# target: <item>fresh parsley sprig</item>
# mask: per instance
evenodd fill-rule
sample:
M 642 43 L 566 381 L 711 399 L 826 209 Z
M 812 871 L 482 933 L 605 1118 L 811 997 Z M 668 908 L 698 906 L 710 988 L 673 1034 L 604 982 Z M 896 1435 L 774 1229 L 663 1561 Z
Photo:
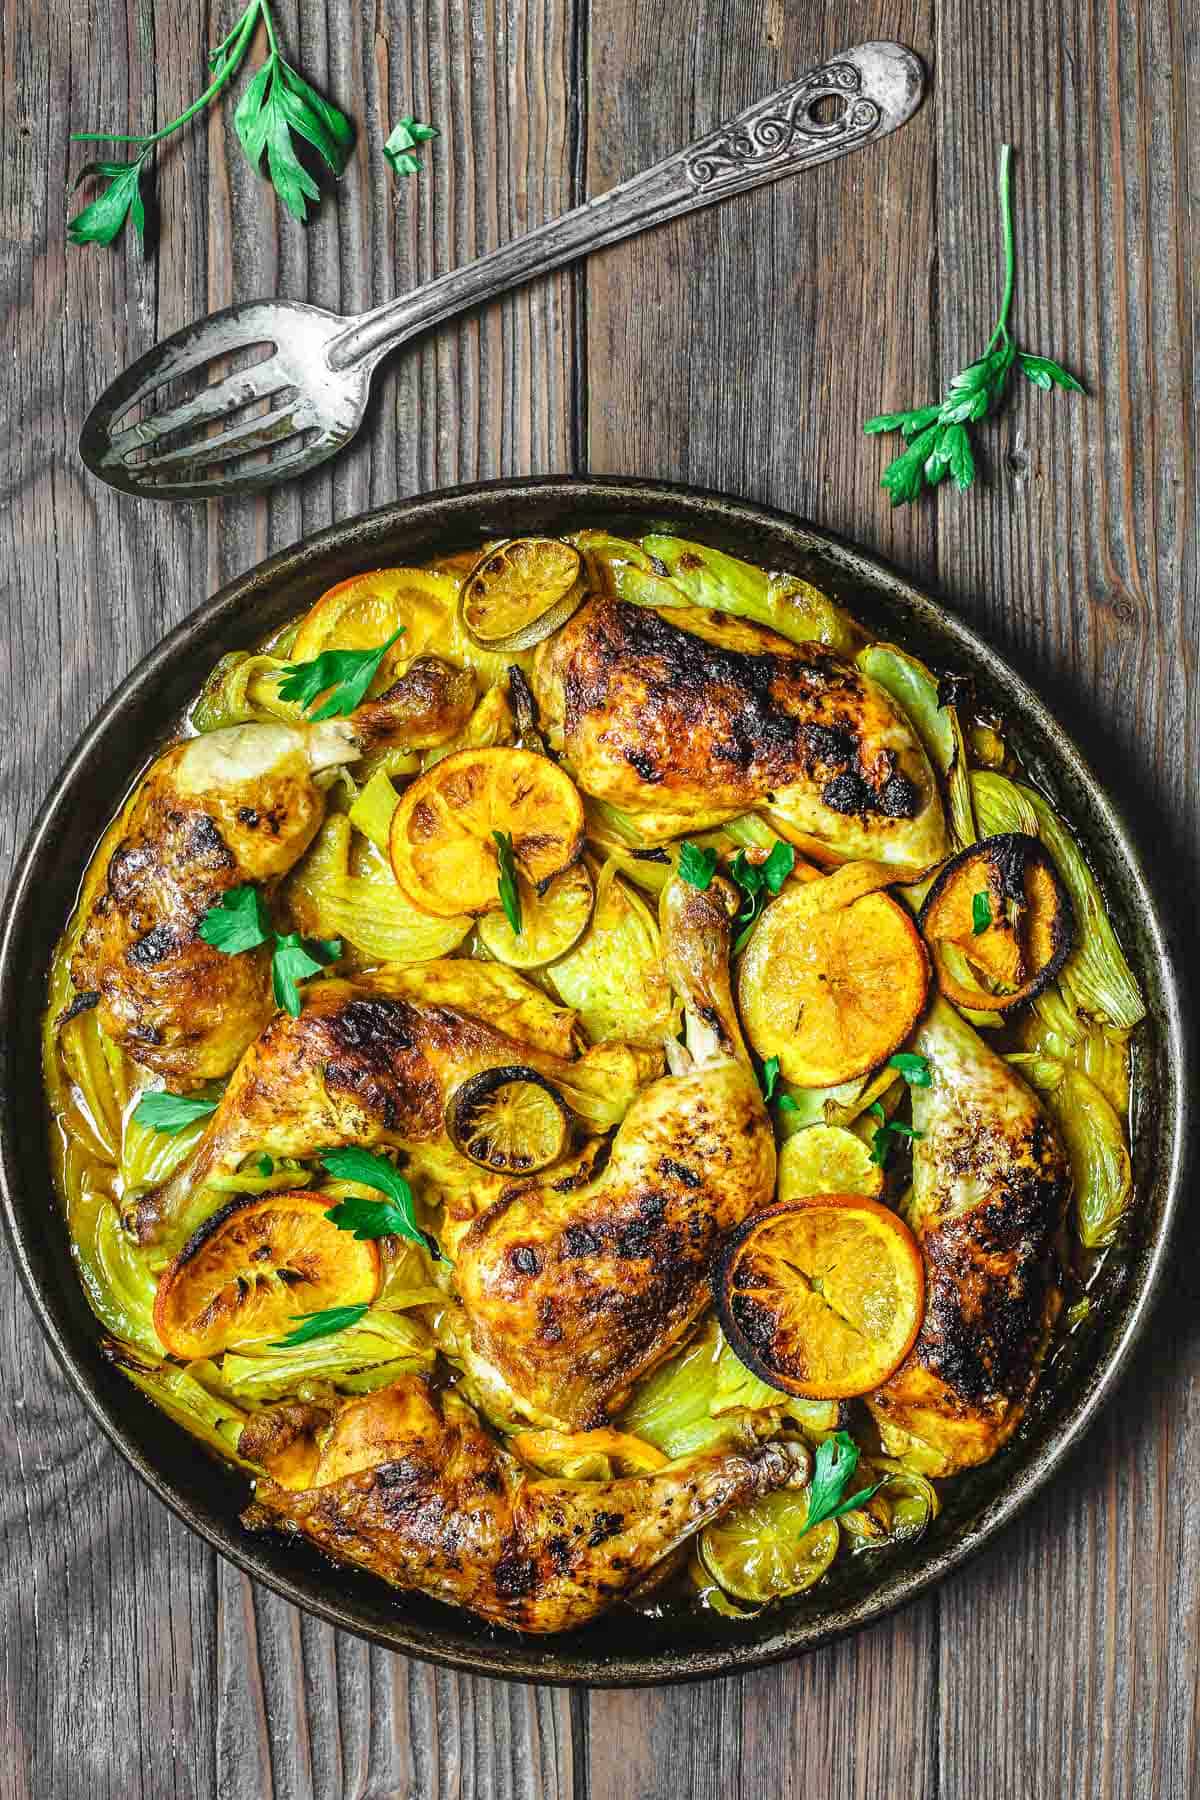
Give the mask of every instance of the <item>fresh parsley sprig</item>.
M 297 1328 L 281 1339 L 273 1342 L 272 1348 L 292 1348 L 345 1329 L 358 1323 L 369 1312 L 369 1303 L 355 1303 L 292 1316 Z
M 972 935 L 980 935 L 992 925 L 993 919 L 989 891 L 983 890 L 972 894 Z
M 299 933 L 281 934 L 274 930 L 263 897 L 257 888 L 247 884 L 229 890 L 203 915 L 198 928 L 201 939 L 226 955 L 240 954 L 270 942 L 272 946 L 272 986 L 276 1003 L 293 1017 L 298 1017 L 302 1008 L 298 984 L 342 956 L 341 940 L 303 940 Z
M 321 1163 L 335 1178 L 369 1187 L 385 1196 L 384 1200 L 371 1200 L 358 1196 L 349 1196 L 327 1211 L 325 1216 L 340 1229 L 351 1231 L 356 1240 L 374 1239 L 391 1235 L 402 1236 L 428 1249 L 437 1257 L 438 1252 L 416 1223 L 411 1186 L 387 1158 L 355 1146 L 327 1149 L 321 1153 Z
M 809 1493 L 809 1504 L 804 1530 L 808 1531 L 828 1519 L 834 1519 L 866 1504 L 885 1482 L 881 1481 L 858 1491 L 847 1498 L 842 1498 L 860 1460 L 860 1451 L 853 1439 L 845 1430 L 839 1430 L 817 1447 Z
M 237 134 L 250 163 L 257 171 L 265 150 L 270 180 L 287 210 L 301 222 L 307 217 L 307 201 L 319 197 L 319 188 L 297 155 L 294 137 L 309 143 L 336 177 L 343 171 L 353 140 L 353 127 L 344 114 L 315 91 L 284 59 L 279 50 L 270 0 L 250 0 L 229 33 L 210 55 L 210 81 L 198 98 L 178 116 L 153 133 L 73 132 L 74 141 L 130 144 L 139 150 L 131 162 L 100 161 L 85 165 L 74 185 L 92 177 L 106 179 L 110 185 L 68 223 L 68 239 L 72 244 L 113 243 L 128 218 L 144 241 L 145 209 L 141 185 L 144 172 L 158 144 L 191 121 L 218 97 L 242 64 L 260 20 L 265 27 L 269 54 L 243 95 L 233 118 Z
M 362 703 L 387 653 L 405 632 L 403 624 L 383 644 L 372 650 L 323 650 L 316 658 L 290 666 L 279 674 L 279 698 L 299 703 L 313 722 L 349 715 Z M 307 711 L 322 694 L 328 696 L 316 711 Z
M 166 1090 L 153 1090 L 142 1093 L 132 1115 L 134 1122 L 165 1135 L 176 1135 L 193 1123 L 215 1111 L 218 1102 L 214 1099 L 197 1096 L 179 1095 Z
M 1011 146 L 1003 144 L 1000 157 L 999 190 L 1005 263 L 1005 279 L 999 315 L 982 356 L 955 375 L 942 402 L 878 416 L 865 421 L 864 430 L 868 435 L 900 431 L 908 445 L 885 469 L 880 481 L 894 507 L 916 499 L 924 486 L 936 486 L 948 473 L 963 492 L 976 480 L 976 466 L 968 428 L 997 410 L 1007 394 L 1011 372 L 1015 366 L 1037 387 L 1085 391 L 1074 375 L 1053 360 L 1019 350 L 1008 329 L 1015 279 L 1015 251 L 1010 189 Z
M 762 1066 L 759 1081 L 764 1101 L 768 1103 L 775 1097 L 780 1075 L 780 1058 L 776 1055 L 766 1059 Z M 785 1100 L 790 1100 L 790 1096 L 782 1095 L 780 1101 L 781 1106 Z
M 421 172 L 420 149 L 422 144 L 440 135 L 439 129 L 405 114 L 393 129 L 383 146 L 383 154 L 397 176 L 411 176 Z
M 739 953 L 745 945 L 757 920 L 770 897 L 777 896 L 795 867 L 795 852 L 792 846 L 781 840 L 776 842 L 766 859 L 760 863 L 751 862 L 743 849 L 738 851 L 730 867 L 730 875 L 743 894 L 743 901 L 735 920 L 735 933 L 732 947 L 734 954 Z
M 923 1132 L 900 1120 L 889 1120 L 881 1103 L 876 1101 L 867 1108 L 867 1112 L 882 1122 L 873 1134 L 870 1162 L 882 1168 L 886 1168 L 894 1137 L 902 1137 L 910 1140 L 919 1140 L 925 1136 Z
M 889 1058 L 886 1066 L 898 1070 L 910 1088 L 929 1088 L 932 1084 L 932 1074 L 929 1060 L 924 1055 L 914 1052 L 897 1052 Z
M 492 835 L 497 847 L 498 891 L 502 906 L 511 929 L 516 936 L 522 935 L 522 919 L 521 902 L 517 879 L 516 863 L 511 834 L 494 829 Z
M 680 846 L 678 868 L 679 877 L 702 892 L 710 886 L 717 867 L 718 855 L 716 848 L 700 846 L 685 839 Z

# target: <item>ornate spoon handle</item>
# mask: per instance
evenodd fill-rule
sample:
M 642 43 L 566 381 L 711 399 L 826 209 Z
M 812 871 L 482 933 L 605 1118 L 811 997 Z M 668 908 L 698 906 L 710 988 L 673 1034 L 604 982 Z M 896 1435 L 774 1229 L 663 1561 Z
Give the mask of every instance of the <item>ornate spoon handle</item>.
M 682 151 L 538 229 L 354 321 L 330 347 L 330 361 L 338 370 L 375 360 L 396 343 L 511 288 L 642 229 L 808 167 L 840 157 L 900 127 L 919 106 L 924 90 L 924 72 L 915 54 L 895 42 L 869 42 L 835 56 L 749 108 Z

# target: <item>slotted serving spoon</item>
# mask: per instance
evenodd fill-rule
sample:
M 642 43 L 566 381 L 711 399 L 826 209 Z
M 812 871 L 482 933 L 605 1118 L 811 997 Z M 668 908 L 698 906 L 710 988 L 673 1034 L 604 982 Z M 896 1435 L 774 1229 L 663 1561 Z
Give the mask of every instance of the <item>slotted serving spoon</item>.
M 387 351 L 444 320 L 583 255 L 650 226 L 864 146 L 900 127 L 916 112 L 924 93 L 924 72 L 915 54 L 895 42 L 869 42 L 831 58 L 651 169 L 474 262 L 367 313 L 348 318 L 299 302 L 265 300 L 229 307 L 171 336 L 133 364 L 100 398 L 85 421 L 78 448 L 88 470 L 125 492 L 156 499 L 199 499 L 266 489 L 326 461 L 354 436 L 363 420 L 373 371 Z M 156 408 L 153 397 L 168 384 L 185 381 L 199 388 L 190 398 Z M 263 346 L 263 359 L 229 373 L 229 360 Z M 122 420 L 141 404 L 141 416 L 122 428 Z

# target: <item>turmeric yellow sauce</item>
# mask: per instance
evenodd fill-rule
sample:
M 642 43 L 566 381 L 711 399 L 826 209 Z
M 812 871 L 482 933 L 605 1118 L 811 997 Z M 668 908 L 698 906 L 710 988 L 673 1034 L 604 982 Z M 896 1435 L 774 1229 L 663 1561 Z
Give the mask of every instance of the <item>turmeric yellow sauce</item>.
M 140 1206 L 167 1187 L 204 1140 L 212 1109 L 167 1132 L 136 1117 L 143 1095 L 171 1085 L 106 1032 L 94 993 L 77 991 L 71 967 L 134 801 L 127 802 L 103 835 L 50 969 L 42 1048 L 55 1178 L 81 1278 L 113 1359 L 152 1400 L 224 1459 L 295 1488 L 316 1466 L 295 1444 L 272 1458 L 263 1419 L 283 1400 L 329 1409 L 416 1372 L 455 1385 L 532 1474 L 583 1483 L 653 1475 L 677 1458 L 774 1439 L 803 1439 L 816 1454 L 838 1428 L 850 1430 L 861 1459 L 841 1498 L 874 1487 L 862 1504 L 810 1525 L 810 1489 L 772 1493 L 716 1516 L 671 1560 L 670 1600 L 735 1616 L 818 1582 L 838 1555 L 878 1552 L 920 1534 L 935 1514 L 947 1453 L 922 1438 L 920 1400 L 907 1393 L 887 1417 L 856 1401 L 806 1397 L 802 1362 L 791 1392 L 758 1378 L 708 1305 L 680 1330 L 601 1427 L 565 1431 L 512 1405 L 473 1362 L 450 1259 L 505 1179 L 576 1156 L 583 1130 L 601 1167 L 611 1132 L 682 1032 L 681 1003 L 667 970 L 659 905 L 665 887 L 708 866 L 740 885 L 740 1011 L 778 1147 L 780 1201 L 838 1192 L 891 1208 L 920 1236 L 922 1181 L 913 1200 L 913 1156 L 938 1141 L 921 1072 L 985 1040 L 1046 1108 L 1071 1166 L 1071 1253 L 1099 1251 L 1116 1240 L 1132 1198 L 1128 1146 L 1130 1038 L 1144 1009 L 1092 875 L 1068 825 L 1022 774 L 999 720 L 944 701 L 936 673 L 897 647 L 880 643 L 815 587 L 666 535 L 633 542 L 591 531 L 541 549 L 533 539 L 408 569 L 371 572 L 339 585 L 257 651 L 223 657 L 191 708 L 181 736 L 252 724 L 304 725 L 316 706 L 285 694 L 289 674 L 329 652 L 370 652 L 395 639 L 352 718 L 364 750 L 319 775 L 325 817 L 301 858 L 269 891 L 273 930 L 339 946 L 337 961 L 303 981 L 304 996 L 381 966 L 408 972 L 395 991 L 502 1022 L 541 1065 L 599 1050 L 603 1077 L 570 1092 L 526 1076 L 473 1089 L 441 1151 L 399 1159 L 426 1242 L 387 1234 L 341 1258 L 313 1250 L 332 1293 L 353 1263 L 356 1318 L 283 1346 L 298 1308 L 265 1297 L 256 1328 L 213 1349 L 175 1322 L 202 1269 L 188 1243 L 234 1200 L 289 1193 L 299 1233 L 345 1202 L 379 1203 L 380 1191 L 332 1175 L 319 1154 L 250 1152 L 205 1183 L 155 1242 L 135 1228 Z M 536 655 L 598 593 L 743 652 L 760 627 L 854 667 L 885 695 L 929 760 L 946 825 L 942 863 L 982 840 L 1035 839 L 1073 914 L 1072 949 L 1048 982 L 1020 973 L 1032 997 L 954 1019 L 945 1033 L 912 1019 L 927 1004 L 928 958 L 913 922 L 931 884 L 823 846 L 773 792 L 747 811 L 665 835 L 637 811 L 584 791 L 529 700 Z M 938 942 L 953 991 L 977 993 L 1009 953 L 1021 896 L 980 857 L 956 901 L 956 938 Z M 876 967 L 852 930 L 809 922 L 806 887 L 845 863 L 866 871 L 849 903 L 884 919 L 892 964 Z M 424 664 L 441 665 L 439 700 L 452 724 L 437 743 L 408 741 L 396 684 L 418 717 Z M 519 918 L 498 901 L 496 837 L 526 849 L 512 870 Z M 768 928 L 775 891 L 753 878 L 776 854 L 787 864 L 787 915 Z M 217 1102 L 229 1075 L 182 1084 L 192 1096 Z M 996 953 L 990 966 L 971 959 L 971 918 Z M 898 1034 L 888 1035 L 889 990 L 904 991 Z M 816 1022 L 832 983 L 844 997 L 826 1025 Z M 811 941 L 812 959 L 789 976 L 787 959 Z

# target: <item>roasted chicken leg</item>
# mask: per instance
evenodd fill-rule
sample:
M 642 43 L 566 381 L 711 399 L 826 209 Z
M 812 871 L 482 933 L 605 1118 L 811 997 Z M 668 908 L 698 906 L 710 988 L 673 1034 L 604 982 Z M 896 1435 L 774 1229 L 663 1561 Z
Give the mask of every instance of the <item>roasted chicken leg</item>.
M 1017 1429 L 1032 1392 L 1060 1297 L 1054 1271 L 1054 1244 L 1069 1196 L 1069 1167 L 1062 1143 L 1038 1099 L 1007 1063 L 995 1055 L 949 1004 L 938 998 L 913 1038 L 913 1047 L 930 1062 L 931 1086 L 913 1088 L 914 1182 L 909 1221 L 921 1244 L 926 1268 L 926 1314 L 914 1348 L 894 1376 L 868 1400 L 886 1451 L 904 1458 L 929 1475 L 947 1476 L 989 1459 Z
M 708 1266 L 721 1235 L 771 1197 L 776 1165 L 772 1132 L 741 1038 L 728 987 L 730 922 L 737 898 L 719 878 L 705 893 L 675 879 L 663 897 L 664 954 L 669 977 L 684 1001 L 692 1066 L 650 1085 L 637 1097 L 616 1134 L 607 1164 L 596 1178 L 571 1184 L 535 1179 L 514 1185 L 475 1220 L 456 1250 L 454 1281 L 469 1323 L 471 1346 L 465 1364 L 472 1378 L 503 1408 L 567 1430 L 594 1425 L 620 1404 L 633 1382 L 666 1354 L 709 1303 Z
M 70 973 L 77 992 L 97 994 L 101 1025 L 109 1039 L 178 1088 L 227 1074 L 274 1010 L 267 949 L 228 956 L 201 939 L 198 928 L 205 912 L 233 888 L 253 882 L 268 892 L 305 852 L 325 816 L 325 796 L 313 776 L 359 755 L 356 740 L 342 721 L 310 725 L 250 724 L 217 730 L 174 746 L 151 767 L 133 798 L 117 842 L 95 886 Z
M 617 1045 L 598 1045 L 576 1060 L 541 1050 L 512 1034 L 520 1029 L 519 1007 L 490 981 L 487 966 L 451 960 L 420 967 L 380 969 L 355 981 L 325 979 L 308 989 L 298 1019 L 279 1012 L 246 1051 L 194 1153 L 167 1185 L 140 1198 L 128 1221 L 143 1243 L 177 1235 L 195 1194 L 214 1176 L 231 1176 L 249 1153 L 263 1151 L 276 1158 L 308 1156 L 324 1146 L 351 1145 L 441 1149 L 479 1186 L 501 1185 L 454 1152 L 446 1134 L 445 1113 L 454 1092 L 483 1069 L 529 1066 L 561 1087 L 579 1108 L 587 1108 L 590 1087 L 607 1090 L 604 1105 L 619 1107 L 623 1083 L 628 1097 L 662 1063 L 654 1054 Z M 512 1029 L 489 1021 L 489 1010 Z
M 811 837 L 838 857 L 874 859 L 916 873 L 945 854 L 945 826 L 937 784 L 921 743 L 883 689 L 821 644 L 795 644 L 767 630 L 720 614 L 688 610 L 686 621 L 616 599 L 590 600 L 538 650 L 532 681 L 550 744 L 565 759 L 583 790 L 633 813 L 647 838 L 662 839 L 712 827 L 744 811 L 761 808 L 801 837 Z
M 484 1431 L 475 1414 L 451 1389 L 438 1394 L 420 1377 L 408 1376 L 392 1386 L 342 1404 L 308 1487 L 296 1492 L 263 1478 L 243 1521 L 253 1529 L 274 1528 L 306 1536 L 335 1558 L 363 1567 L 401 1589 L 414 1589 L 469 1609 L 492 1623 L 531 1633 L 559 1632 L 583 1625 L 635 1588 L 680 1542 L 731 1506 L 782 1487 L 802 1486 L 811 1464 L 803 1445 L 776 1441 L 737 1452 L 714 1451 L 680 1459 L 660 1471 L 606 1482 L 573 1482 L 536 1477 Z

